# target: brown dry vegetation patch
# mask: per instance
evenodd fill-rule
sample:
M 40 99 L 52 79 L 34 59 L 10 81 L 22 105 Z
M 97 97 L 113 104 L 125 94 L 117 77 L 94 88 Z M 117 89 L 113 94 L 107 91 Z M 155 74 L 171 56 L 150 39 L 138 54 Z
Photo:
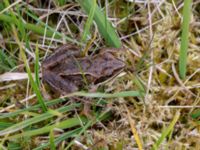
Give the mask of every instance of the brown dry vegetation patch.
M 162 131 L 168 127 L 176 113 L 180 111 L 180 116 L 170 136 L 162 142 L 160 149 L 200 149 L 200 138 L 199 129 L 197 120 L 191 118 L 191 113 L 198 109 L 200 97 L 200 0 L 194 1 L 192 7 L 192 14 L 190 28 L 190 37 L 188 53 L 187 78 L 184 81 L 179 78 L 178 71 L 178 64 L 180 45 L 180 41 L 183 1 L 153 1 L 150 3 L 133 3 L 121 0 L 107 2 L 107 14 L 119 34 L 122 44 L 128 50 L 120 56 L 127 63 L 127 68 L 132 68 L 126 70 L 113 80 L 104 85 L 102 91 L 114 93 L 129 90 L 136 90 L 140 89 L 137 83 L 139 80 L 145 90 L 145 96 L 141 98 L 130 97 L 124 98 L 112 98 L 106 100 L 108 104 L 100 105 L 101 111 L 111 110 L 112 114 L 111 118 L 104 122 L 99 122 L 90 128 L 76 140 L 84 145 L 81 145 L 76 143 L 72 149 L 84 148 L 84 146 L 93 148 L 102 147 L 106 149 L 116 149 L 122 147 L 127 150 L 137 148 L 137 145 L 130 126 L 127 113 L 127 108 L 133 121 L 144 149 L 149 149 L 161 135 Z M 48 24 L 59 31 L 70 37 L 75 41 L 79 41 L 84 28 L 87 17 L 76 2 L 69 2 L 62 7 L 53 2 L 49 6 L 49 0 L 44 3 L 38 1 L 36 2 L 30 2 L 26 7 L 38 15 L 45 23 L 48 15 Z M 32 104 L 36 103 L 36 98 L 22 104 L 17 103 L 24 98 L 33 94 L 30 84 L 26 79 L 22 81 L 8 81 L 1 83 L 0 90 L 0 109 L 4 109 L 14 104 L 18 104 L 7 110 L 7 112 L 11 112 Z M 41 63 L 48 49 L 52 49 L 67 42 L 61 39 L 47 38 L 28 32 L 28 36 L 30 44 L 30 49 L 27 49 L 27 56 L 31 66 L 35 61 L 30 54 L 34 52 L 36 41 L 38 42 Z M 6 31 L 1 26 L 1 40 L 0 45 L 7 55 L 11 53 L 16 61 L 16 67 L 12 72 L 24 72 L 24 66 L 22 60 L 19 56 L 19 51 L 15 44 L 17 42 L 12 37 L 7 36 Z M 27 141 L 21 142 L 21 145 L 30 146 L 30 149 L 41 144 L 42 142 L 47 141 L 46 136 L 37 136 L 30 139 L 33 142 Z M 105 42 L 98 32 L 97 37 L 91 46 L 91 50 L 105 47 Z M 19 122 L 26 119 L 26 115 L 21 117 L 9 118 L 14 122 Z M 49 98 L 48 92 L 44 92 L 44 87 L 41 87 L 43 95 Z M 92 36 L 97 27 L 93 26 L 90 31 Z M 76 115 L 74 109 L 69 116 Z M 104 1 L 101 1 L 102 8 L 106 5 Z M 24 15 L 31 22 L 37 23 Z M 14 13 L 17 8 L 13 7 Z M 24 9 L 26 6 L 20 6 Z M 66 144 L 68 141 L 62 142 Z

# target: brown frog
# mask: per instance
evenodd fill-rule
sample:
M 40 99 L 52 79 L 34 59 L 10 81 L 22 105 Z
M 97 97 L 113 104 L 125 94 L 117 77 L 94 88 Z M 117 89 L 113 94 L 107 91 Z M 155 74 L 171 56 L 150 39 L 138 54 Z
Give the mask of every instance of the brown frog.
M 43 80 L 47 83 L 54 89 L 63 95 L 73 92 L 77 91 L 85 87 L 90 88 L 90 85 L 97 85 L 122 71 L 126 64 L 120 59 L 116 58 L 115 54 L 118 49 L 112 48 L 102 49 L 99 53 L 92 56 L 87 56 L 83 57 L 79 48 L 73 45 L 64 45 L 57 49 L 56 48 L 56 52 L 51 55 L 44 60 L 42 64 L 42 72 Z

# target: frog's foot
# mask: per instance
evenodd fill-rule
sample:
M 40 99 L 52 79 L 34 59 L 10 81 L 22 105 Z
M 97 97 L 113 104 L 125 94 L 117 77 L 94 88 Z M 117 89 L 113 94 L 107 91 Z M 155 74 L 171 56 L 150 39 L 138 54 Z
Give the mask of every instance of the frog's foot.
M 82 110 L 81 114 L 82 114 L 88 118 L 91 119 L 93 118 L 92 111 L 91 110 L 91 106 L 90 102 L 84 102 L 83 110 Z
M 97 85 L 90 85 L 89 87 L 89 91 L 90 93 L 94 93 L 97 92 L 98 87 L 99 87 L 98 83 Z

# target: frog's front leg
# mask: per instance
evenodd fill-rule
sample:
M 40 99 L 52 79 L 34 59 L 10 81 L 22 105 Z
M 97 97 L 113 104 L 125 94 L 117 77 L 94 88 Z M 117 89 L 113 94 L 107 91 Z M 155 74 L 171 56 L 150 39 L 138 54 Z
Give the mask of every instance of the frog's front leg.
M 92 106 L 90 101 L 92 100 L 90 99 L 86 99 L 85 101 L 84 99 L 83 109 L 81 113 L 82 114 L 89 118 L 89 119 L 93 119 L 93 114 L 92 113 L 91 106 Z
M 73 82 L 68 79 L 65 79 L 55 73 L 54 73 L 50 71 L 46 71 L 43 75 L 43 80 L 50 85 L 50 86 L 61 94 L 64 95 L 78 90 L 78 88 Z

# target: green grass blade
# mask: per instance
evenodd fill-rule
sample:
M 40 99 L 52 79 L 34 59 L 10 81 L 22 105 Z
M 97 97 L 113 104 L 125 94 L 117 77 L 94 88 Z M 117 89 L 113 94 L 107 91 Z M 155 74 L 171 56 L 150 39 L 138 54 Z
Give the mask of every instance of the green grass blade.
M 181 78 L 184 79 L 185 79 L 186 74 L 187 58 L 187 53 L 189 38 L 189 27 L 191 11 L 191 4 L 192 0 L 184 0 L 183 15 L 182 31 L 181 40 L 180 59 L 179 57 L 179 73 Z
M 94 13 L 94 20 L 96 23 L 98 27 L 100 33 L 105 40 L 108 45 L 114 47 L 118 48 L 121 47 L 121 43 L 119 38 L 114 29 L 112 26 L 113 25 L 109 22 L 104 14 L 98 6 L 97 5 Z M 93 4 L 91 0 L 77 0 L 83 9 L 89 14 L 93 6 Z
M 81 134 L 90 126 L 96 122 L 94 121 L 95 122 L 90 121 L 85 125 L 83 126 L 85 127 L 78 128 L 74 130 L 67 132 L 61 135 L 55 139 L 55 143 L 56 145 L 63 141 L 63 140 L 67 140 L 65 139 L 72 137 L 77 137 L 81 135 L 79 134 Z M 108 119 L 111 115 L 111 113 L 109 112 L 105 112 L 107 113 L 103 113 L 97 117 L 96 121 L 100 121 Z M 41 150 L 46 147 L 50 145 L 49 141 L 48 143 L 46 143 L 40 146 L 33 150 Z M 73 144 L 73 141 L 68 144 L 69 146 Z
M 32 76 L 30 68 L 27 61 L 26 56 L 21 46 L 20 49 L 20 53 L 23 59 L 26 69 L 26 70 L 28 74 L 29 79 L 32 87 L 36 95 L 39 102 L 42 107 L 42 109 L 45 113 L 47 111 L 47 107 L 45 103 L 44 104 L 44 100 L 40 92 L 39 87 L 38 87 L 36 82 L 34 80 Z
M 35 57 L 35 64 L 34 68 L 35 76 L 35 81 L 38 87 L 40 86 L 39 72 L 39 53 L 38 44 L 36 44 Z
M 192 118 L 195 119 L 199 117 L 200 117 L 200 110 L 198 110 L 193 113 L 191 115 Z
M 29 111 L 34 111 L 34 110 L 36 111 L 42 107 L 40 106 L 42 105 L 38 104 L 37 105 L 22 109 L 20 109 L 14 112 L 8 113 L 0 113 L 0 119 L 9 118 L 7 117 L 12 117 L 22 114 L 24 114 Z M 66 99 L 56 99 L 54 100 L 53 100 L 45 102 L 46 105 L 49 106 L 55 105 L 62 102 L 66 101 Z M 76 108 L 77 106 L 77 108 L 81 106 L 81 104 L 79 103 L 74 103 L 76 104 L 68 105 L 68 107 Z
M 6 63 L 11 67 L 9 68 L 14 68 L 16 65 L 15 61 L 8 56 L 4 53 L 2 52 L 1 54 L 5 56 L 3 56 L 5 59 L 4 58 L 5 62 Z
M 39 88 L 35 82 L 32 76 L 32 74 L 27 60 L 26 55 L 22 47 L 22 45 L 20 39 L 19 39 L 17 30 L 15 26 L 16 24 L 18 27 L 18 28 L 22 28 L 23 27 L 19 27 L 20 22 L 20 20 L 18 20 L 13 12 L 11 10 L 11 17 L 14 22 L 15 20 L 15 24 L 12 25 L 12 29 L 14 37 L 19 47 L 20 52 L 20 56 L 21 56 L 24 62 L 26 70 L 28 74 L 29 79 L 32 87 L 36 95 L 38 100 L 42 107 L 42 109 L 45 113 L 47 111 L 47 107 L 44 102 L 43 98 L 40 92 Z M 26 29 L 21 29 L 24 30 Z
M 16 66 L 15 63 L 15 61 L 7 55 L 4 51 L 0 49 L 0 71 L 8 71 Z
M 78 137 L 83 133 L 91 126 L 92 126 L 93 122 L 91 119 L 90 121 L 88 121 L 86 125 L 82 127 L 81 131 L 75 136 Z M 75 139 L 73 140 L 69 143 L 65 149 L 66 150 L 70 148 L 73 144 Z
M 52 150 L 56 150 L 55 139 L 53 130 L 51 130 L 50 133 L 49 138 L 50 136 L 49 140 L 50 144 L 50 149 Z
M 16 7 L 17 14 L 17 18 L 15 15 L 16 24 L 19 32 L 18 33 L 18 34 L 20 38 L 20 39 L 24 41 L 24 40 L 28 40 L 24 25 L 22 15 L 20 12 L 20 8 L 19 5 L 14 6 Z M 14 16 L 14 14 L 11 15 Z
M 65 5 L 68 0 L 58 0 L 54 2 L 58 3 L 59 6 L 61 6 Z
M 85 41 L 87 37 L 89 34 L 89 30 L 93 20 L 94 14 L 96 7 L 96 0 L 92 0 L 92 6 L 89 13 L 87 21 L 85 25 L 84 31 L 82 37 L 81 41 Z
M 6 122 L 0 121 L 0 130 L 2 130 L 9 127 L 13 125 L 15 123 Z
M 0 136 L 7 134 L 9 134 L 17 131 L 24 128 L 34 124 L 42 121 L 51 118 L 57 114 L 54 114 L 50 112 L 45 112 L 47 113 L 44 113 L 40 115 L 34 117 L 23 121 L 19 123 L 12 125 L 14 126 L 9 127 L 4 130 L 0 131 Z M 68 112 L 66 111 L 72 110 L 73 107 L 65 106 L 67 107 L 62 107 L 56 110 L 57 111 L 61 113 Z
M 8 142 L 8 144 L 7 149 L 10 150 L 22 150 L 22 148 L 20 144 L 18 143 L 12 142 Z M 3 150 L 3 149 L 2 148 L 2 150 Z
M 44 104 L 44 100 L 40 92 L 39 88 L 34 80 L 32 76 L 31 71 L 27 62 L 27 60 L 23 50 L 22 51 L 22 47 L 20 51 L 21 53 L 21 55 L 24 61 L 26 68 L 26 70 L 28 74 L 31 85 L 36 95 L 38 100 L 42 107 L 42 109 L 45 113 L 47 111 L 47 107 L 45 103 Z
M 151 150 L 158 150 L 158 149 L 160 145 L 169 134 L 173 129 L 180 116 L 180 112 L 178 111 L 175 115 L 172 121 L 168 127 L 169 128 L 167 128 L 162 132 L 161 136 L 153 146 Z
M 36 95 L 38 100 L 42 107 L 42 109 L 45 113 L 47 111 L 47 107 L 44 102 L 43 98 L 40 92 L 39 88 L 35 82 L 32 76 L 30 68 L 27 60 L 26 55 L 22 47 L 22 45 L 21 41 L 24 41 L 20 39 L 19 39 L 17 30 L 15 26 L 16 24 L 18 28 L 21 28 L 20 32 L 24 38 L 23 33 L 23 32 L 26 33 L 22 30 L 26 30 L 23 28 L 18 26 L 20 26 L 20 20 L 18 20 L 15 14 L 11 11 L 10 10 L 12 20 L 16 23 L 12 25 L 12 29 L 14 37 L 19 47 L 20 52 L 20 56 L 21 56 L 24 62 L 26 70 L 28 74 L 29 79 L 32 87 Z M 6 5 L 9 5 L 6 3 L 10 3 L 7 1 L 5 1 Z
M 22 137 L 28 137 L 32 136 L 39 135 L 50 132 L 50 131 L 54 129 L 54 128 L 65 129 L 77 126 L 79 126 L 83 123 L 85 124 L 87 121 L 88 120 L 84 117 L 75 117 L 77 118 L 72 118 L 59 122 L 56 123 L 52 125 L 43 127 L 38 129 L 27 131 L 26 132 L 17 134 L 9 137 L 9 139 L 16 139 Z
M 66 40 L 70 42 L 75 43 L 78 45 L 83 45 L 79 42 L 78 42 L 75 40 L 57 31 L 53 28 L 51 27 L 47 24 L 43 22 L 35 16 L 28 11 L 25 11 L 27 15 L 36 21 L 37 21 L 37 24 L 42 25 L 40 26 L 44 27 L 44 31 L 46 27 L 48 30 L 46 30 L 46 34 L 45 34 L 47 37 L 51 37 L 54 35 L 51 33 L 55 33 L 54 39 L 55 38 L 57 39 L 64 38 L 64 40 Z M 30 24 L 31 25 L 26 27 L 30 27 L 32 29 L 33 29 L 35 28 L 32 28 L 36 25 Z M 43 35 L 44 35 L 44 33 L 44 32 L 38 34 Z M 33 27 L 31 27 L 31 26 L 33 25 Z M 36 33 L 38 32 L 36 31 L 35 31 Z M 41 30 L 43 30 L 42 28 Z
M 89 120 L 87 123 L 87 124 L 84 125 L 81 130 L 76 136 L 74 140 L 71 141 L 67 146 L 65 149 L 66 150 L 68 150 L 73 144 L 75 139 L 81 135 L 83 133 L 91 126 L 97 122 L 97 121 L 101 121 L 110 117 L 110 112 L 104 112 L 96 116 L 93 120 Z
M 45 23 L 44 23 L 40 21 L 39 23 L 42 25 L 33 24 L 29 23 L 25 23 L 23 24 L 24 28 L 31 31 L 35 33 L 43 36 L 44 35 L 45 31 L 45 27 L 42 26 L 46 26 Z M 79 45 L 80 45 L 82 44 L 78 42 L 73 39 L 70 38 L 66 36 L 61 33 L 54 31 L 54 29 L 49 27 L 50 26 L 47 26 L 48 30 L 46 30 L 46 34 L 45 35 L 48 37 L 52 37 L 54 34 L 54 38 L 56 39 L 60 39 L 63 38 L 68 41 L 75 43 Z M 1 21 L 12 24 L 16 24 L 16 19 L 15 21 L 12 17 L 8 15 L 0 14 L 0 21 Z
M 65 133 L 64 133 L 55 139 L 55 141 L 56 145 L 63 141 L 64 140 L 69 139 L 67 138 L 73 137 L 79 133 L 82 129 L 82 128 L 83 127 L 79 128 L 69 131 Z M 32 150 L 41 150 L 45 148 L 50 145 L 49 141 L 48 143 L 43 144 L 40 146 Z
M 41 27 L 41 26 L 29 23 L 25 23 L 24 25 L 25 29 L 27 29 L 34 32 L 35 33 L 39 34 L 40 35 L 44 35 L 45 29 L 46 28 Z M 16 24 L 16 20 L 14 20 L 11 16 L 2 14 L 0 14 L 0 20 L 11 24 Z M 46 36 L 48 37 L 52 37 L 54 33 L 55 32 L 53 32 L 49 30 L 46 31 Z M 61 37 L 61 35 L 57 34 L 55 34 L 55 38 L 60 39 Z
M 98 93 L 93 93 L 79 92 L 75 92 L 71 94 L 67 95 L 66 96 L 66 97 L 77 96 L 91 97 L 96 98 L 109 98 L 124 97 L 137 97 L 137 96 L 139 97 L 143 95 L 143 93 L 139 91 L 122 91 L 124 92 L 112 93 L 114 94 L 106 93 L 100 93 L 96 92 Z

